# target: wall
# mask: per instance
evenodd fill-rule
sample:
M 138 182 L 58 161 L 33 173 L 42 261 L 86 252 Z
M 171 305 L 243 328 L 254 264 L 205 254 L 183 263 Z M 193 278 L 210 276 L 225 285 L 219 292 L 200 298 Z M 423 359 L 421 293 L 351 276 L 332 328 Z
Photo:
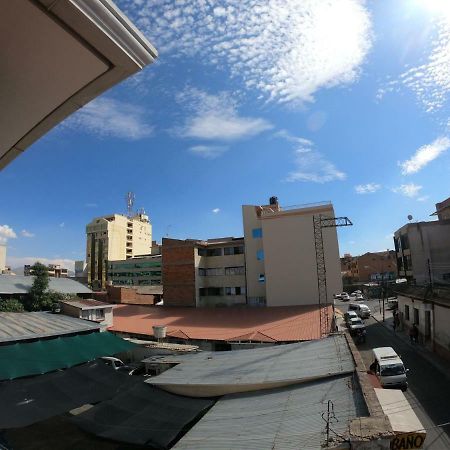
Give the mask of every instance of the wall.
M 142 294 L 136 291 L 137 289 L 130 287 L 107 286 L 107 297 L 109 302 L 116 303 L 125 304 L 148 305 L 153 305 L 160 300 L 160 295 L 148 294 Z M 99 298 L 98 300 L 107 301 L 102 298 Z
M 313 215 L 320 214 L 334 217 L 334 212 L 332 206 L 306 208 L 283 211 L 274 215 L 263 216 L 262 222 L 265 259 L 265 269 L 267 300 L 267 306 L 303 305 L 318 304 L 317 272 L 313 222 Z M 323 228 L 323 236 L 327 282 L 328 300 L 332 301 L 334 293 L 342 292 L 342 283 L 340 271 L 340 262 L 336 228 Z
M 187 306 L 196 307 L 196 283 L 194 253 L 194 242 L 165 238 L 163 238 L 162 259 L 162 280 L 164 288 L 164 306 Z
M 435 348 L 436 353 L 440 354 L 441 356 L 450 360 L 450 304 L 446 306 L 441 305 L 434 303 L 434 326 Z
M 0 244 L 0 275 L 4 269 L 5 271 L 6 265 L 6 245 Z

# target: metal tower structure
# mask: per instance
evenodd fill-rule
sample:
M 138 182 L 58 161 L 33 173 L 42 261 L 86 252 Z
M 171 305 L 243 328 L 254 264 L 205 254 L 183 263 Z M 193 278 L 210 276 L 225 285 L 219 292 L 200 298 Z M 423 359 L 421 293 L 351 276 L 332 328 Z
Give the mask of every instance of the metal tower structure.
M 135 194 L 132 192 L 128 192 L 125 198 L 126 199 L 127 209 L 127 213 L 128 217 L 132 217 L 133 213 L 133 209 L 135 198 Z
M 320 315 L 320 333 L 322 337 L 328 334 L 330 327 L 330 321 L 328 311 L 328 305 L 327 285 L 326 272 L 325 255 L 323 241 L 323 228 L 330 228 L 353 225 L 351 221 L 346 217 L 329 217 L 321 215 L 315 215 L 313 218 L 314 234 L 316 258 L 317 275 Z

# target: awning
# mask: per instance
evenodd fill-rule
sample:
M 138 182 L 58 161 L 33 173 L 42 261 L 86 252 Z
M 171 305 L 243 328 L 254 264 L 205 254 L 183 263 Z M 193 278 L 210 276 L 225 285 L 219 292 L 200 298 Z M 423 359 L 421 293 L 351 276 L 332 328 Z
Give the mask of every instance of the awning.
M 214 401 L 210 399 L 198 399 L 179 396 L 165 392 L 144 383 L 140 383 L 128 390 L 119 394 L 112 399 L 104 402 L 73 418 L 72 421 L 85 431 L 90 432 L 100 437 L 133 444 L 146 445 L 156 448 L 169 448 L 183 433 L 188 425 L 196 419 L 208 408 L 212 406 Z
M 34 377 L 0 383 L 0 397 L 1 401 L 0 416 L 0 429 L 21 428 L 68 411 L 88 403 L 95 403 L 112 398 L 116 394 L 125 390 L 135 384 L 138 380 L 134 377 L 130 377 L 127 373 L 116 371 L 102 362 L 92 362 L 65 370 Z
M 0 346 L 0 380 L 11 379 L 50 372 L 59 369 L 67 368 L 105 356 L 112 355 L 129 350 L 136 346 L 108 332 L 72 336 L 27 343 L 19 343 L 12 345 Z

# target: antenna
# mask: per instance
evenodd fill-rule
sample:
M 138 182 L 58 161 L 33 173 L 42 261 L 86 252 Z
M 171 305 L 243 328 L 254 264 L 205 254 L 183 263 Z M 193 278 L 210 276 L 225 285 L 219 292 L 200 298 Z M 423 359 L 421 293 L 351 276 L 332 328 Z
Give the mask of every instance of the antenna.
M 128 192 L 125 198 L 126 199 L 127 209 L 127 213 L 128 217 L 131 217 L 133 213 L 133 208 L 135 199 L 135 195 L 132 191 Z

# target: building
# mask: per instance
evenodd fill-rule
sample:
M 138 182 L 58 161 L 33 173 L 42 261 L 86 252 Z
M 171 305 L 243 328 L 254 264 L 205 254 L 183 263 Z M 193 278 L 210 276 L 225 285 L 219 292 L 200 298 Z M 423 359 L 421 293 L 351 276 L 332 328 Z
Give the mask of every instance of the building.
M 318 277 L 313 218 L 316 216 L 335 217 L 333 206 L 327 202 L 302 206 L 283 208 L 279 205 L 277 197 L 272 197 L 268 205 L 259 206 L 247 205 L 242 206 L 243 214 L 247 292 L 247 303 L 271 306 L 319 304 Z M 343 290 L 339 262 L 339 252 L 336 227 L 322 229 L 325 260 L 327 295 L 328 299 L 332 299 L 334 294 Z
M 94 293 L 94 297 L 99 300 L 105 301 L 116 304 L 142 305 L 146 305 L 148 306 L 158 304 L 162 299 L 163 289 L 161 285 L 151 286 L 120 286 L 108 285 L 106 288 L 106 292 L 98 292 Z
M 160 286 L 162 283 L 162 255 L 146 256 L 131 258 L 126 260 L 108 261 L 108 267 L 107 280 L 114 286 Z
M 373 282 L 395 280 L 397 273 L 397 265 L 395 251 L 393 250 L 387 250 L 383 252 L 368 252 L 362 255 L 354 257 L 346 253 L 341 259 L 341 275 L 346 281 L 355 282 Z
M 152 228 L 148 216 L 142 213 L 139 213 L 133 216 L 128 216 L 116 214 L 96 218 L 86 226 L 87 241 L 86 254 L 88 284 L 95 289 L 104 289 L 107 281 L 108 261 L 112 261 L 125 260 L 140 255 L 148 254 L 152 245 Z
M 436 212 L 431 215 L 437 215 L 438 220 L 433 221 L 411 222 L 398 229 L 394 234 L 394 239 L 395 249 L 397 253 L 397 262 L 398 276 L 402 278 L 406 278 L 411 282 L 421 285 L 428 284 L 438 284 L 447 285 L 450 281 L 450 197 L 444 201 L 436 204 Z
M 60 278 L 64 278 L 68 277 L 68 269 L 56 264 L 49 264 L 47 267 L 48 271 L 48 275 L 49 277 Z M 32 265 L 24 265 L 24 276 L 32 276 L 33 272 Z
M 6 245 L 2 244 L 0 244 L 0 274 L 6 271 Z
M 198 240 L 182 240 L 163 238 L 162 249 L 164 301 L 165 306 L 188 306 L 192 307 L 209 306 L 232 306 L 246 303 L 246 282 L 245 269 L 244 238 L 226 237 L 204 241 Z
M 78 109 L 123 80 L 140 71 L 158 56 L 155 49 L 111 0 L 93 0 L 88 2 L 79 0 L 55 2 L 46 0 L 15 0 L 1 3 L 0 26 L 0 41 L 2 45 L 2 59 L 9 61 L 2 69 L 2 109 L 9 112 L 0 116 L 0 170 L 4 167 L 42 136 Z
M 94 322 L 96 322 L 101 326 L 103 330 L 113 325 L 113 309 L 114 305 L 91 299 L 73 299 L 60 302 L 61 304 L 62 313 L 69 316 Z

